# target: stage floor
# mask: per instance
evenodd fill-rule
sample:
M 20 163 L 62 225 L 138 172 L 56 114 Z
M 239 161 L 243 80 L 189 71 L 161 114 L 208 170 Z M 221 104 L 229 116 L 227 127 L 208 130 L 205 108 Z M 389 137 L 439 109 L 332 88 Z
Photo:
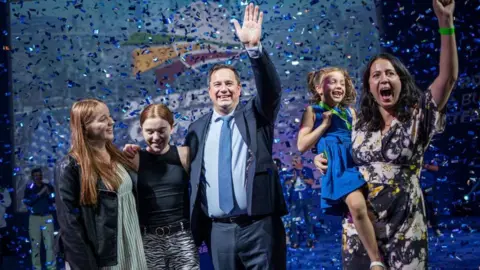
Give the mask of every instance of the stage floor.
M 443 236 L 437 237 L 431 229 L 429 231 L 429 262 L 428 269 L 440 269 L 444 270 L 457 269 L 480 269 L 480 217 L 470 218 L 458 218 L 442 219 L 440 225 L 445 228 L 442 228 Z M 314 248 L 310 249 L 306 248 L 305 244 L 301 245 L 299 249 L 288 248 L 288 269 L 294 270 L 321 269 L 341 269 L 341 246 L 340 227 L 337 230 L 329 229 L 335 227 L 326 220 L 326 233 L 321 231 Z
M 447 270 L 454 269 L 480 269 L 480 217 L 457 218 L 447 217 L 440 218 L 442 228 L 443 236 L 438 237 L 434 235 L 433 231 L 429 231 L 429 240 L 430 245 L 429 254 L 429 269 L 443 269 Z M 296 270 L 319 269 L 341 269 L 340 242 L 341 241 L 339 219 L 335 218 L 324 218 L 323 228 L 319 223 L 316 229 L 317 235 L 317 241 L 314 248 L 310 249 L 305 248 L 305 242 L 297 249 L 288 248 L 288 269 Z M 25 257 L 15 256 L 5 256 L 3 269 L 7 270 L 20 269 L 30 269 L 30 260 L 29 256 L 22 252 Z M 201 270 L 211 269 L 208 265 Z M 25 243 L 23 249 L 27 249 L 28 243 Z

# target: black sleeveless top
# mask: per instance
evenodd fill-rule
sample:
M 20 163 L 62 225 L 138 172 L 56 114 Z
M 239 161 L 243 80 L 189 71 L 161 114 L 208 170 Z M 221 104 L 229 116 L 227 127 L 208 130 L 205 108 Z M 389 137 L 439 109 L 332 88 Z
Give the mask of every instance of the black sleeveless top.
M 151 227 L 165 226 L 177 222 L 189 220 L 189 177 L 182 165 L 178 151 L 177 146 L 171 146 L 167 153 L 159 155 L 150 153 L 144 150 L 139 151 L 138 189 L 139 215 L 140 226 Z

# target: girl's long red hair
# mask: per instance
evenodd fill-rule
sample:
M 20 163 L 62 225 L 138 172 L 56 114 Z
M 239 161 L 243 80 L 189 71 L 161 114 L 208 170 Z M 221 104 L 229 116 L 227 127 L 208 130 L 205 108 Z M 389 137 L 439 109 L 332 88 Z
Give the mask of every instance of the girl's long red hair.
M 133 170 L 134 167 L 130 160 L 119 150 L 115 146 L 111 141 L 106 141 L 106 149 L 111 159 L 109 163 L 103 160 L 96 149 L 92 147 L 86 135 L 86 126 L 93 121 L 95 117 L 94 113 L 96 108 L 101 104 L 107 105 L 98 99 L 85 99 L 74 103 L 70 111 L 71 147 L 69 153 L 78 163 L 80 166 L 81 177 L 80 181 L 81 185 L 80 200 L 80 205 L 96 205 L 98 197 L 97 184 L 100 179 L 104 182 L 106 186 L 115 191 L 118 189 L 122 181 L 117 172 L 117 162 L 125 167 Z

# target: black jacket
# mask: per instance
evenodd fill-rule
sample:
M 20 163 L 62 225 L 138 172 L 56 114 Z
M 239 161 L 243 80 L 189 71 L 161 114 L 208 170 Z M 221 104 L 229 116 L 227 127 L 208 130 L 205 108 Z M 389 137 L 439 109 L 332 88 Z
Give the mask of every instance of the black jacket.
M 56 164 L 55 173 L 55 185 L 57 214 L 60 227 L 58 248 L 60 253 L 64 253 L 65 259 L 73 270 L 80 269 L 94 270 L 107 266 L 113 266 L 117 264 L 117 242 L 118 204 L 116 192 L 108 190 L 100 179 L 97 183 L 98 201 L 95 206 L 80 206 L 80 166 L 71 156 L 67 156 Z M 133 192 L 136 198 L 136 183 L 137 178 L 135 173 L 127 170 L 132 178 L 133 184 Z
M 283 194 L 283 190 L 279 179 L 277 170 L 272 157 L 272 150 L 274 135 L 274 123 L 280 107 L 281 95 L 282 91 L 278 75 L 265 49 L 259 58 L 250 58 L 257 89 L 257 95 L 244 104 L 240 103 L 235 110 L 234 116 L 236 125 L 248 147 L 248 155 L 246 176 L 247 206 L 249 215 L 273 215 L 282 216 L 287 213 L 286 205 Z M 190 171 L 191 188 L 190 211 L 192 231 L 196 244 L 200 245 L 203 240 L 208 240 L 211 222 L 201 209 L 199 195 L 200 182 L 206 137 L 211 119 L 213 113 L 208 113 L 190 125 L 187 135 L 185 144 L 190 147 L 191 166 Z

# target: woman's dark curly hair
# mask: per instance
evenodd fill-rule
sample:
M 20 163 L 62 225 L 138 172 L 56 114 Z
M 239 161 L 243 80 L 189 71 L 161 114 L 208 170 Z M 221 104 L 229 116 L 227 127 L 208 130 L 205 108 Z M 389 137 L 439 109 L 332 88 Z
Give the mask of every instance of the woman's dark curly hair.
M 381 59 L 388 60 L 393 66 L 400 79 L 402 89 L 401 89 L 399 98 L 394 108 L 396 112 L 396 117 L 399 121 L 404 122 L 411 118 L 414 109 L 419 102 L 421 92 L 415 83 L 413 77 L 402 62 L 396 57 L 387 53 L 381 53 L 370 60 L 364 72 L 362 81 L 363 85 L 360 101 L 360 111 L 357 119 L 356 128 L 359 129 L 366 129 L 368 131 L 379 131 L 384 123 L 377 104 L 373 96 L 370 91 L 369 85 L 370 71 L 371 67 L 376 60 Z

